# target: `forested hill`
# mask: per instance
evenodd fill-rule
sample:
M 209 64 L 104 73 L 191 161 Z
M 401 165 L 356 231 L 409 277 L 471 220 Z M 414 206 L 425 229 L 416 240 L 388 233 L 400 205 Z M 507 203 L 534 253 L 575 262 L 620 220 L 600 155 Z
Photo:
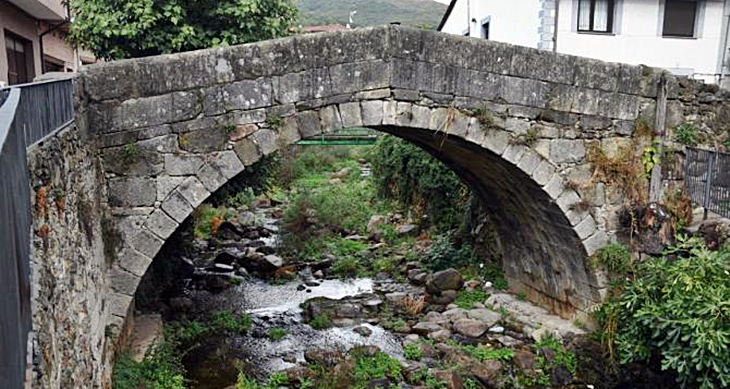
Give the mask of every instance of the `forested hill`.
M 350 12 L 357 11 L 353 18 L 355 26 L 366 26 L 381 25 L 399 21 L 402 25 L 436 29 L 445 11 L 447 6 L 432 0 L 299 0 L 300 22 L 304 26 L 335 23 L 347 24 L 349 20 Z

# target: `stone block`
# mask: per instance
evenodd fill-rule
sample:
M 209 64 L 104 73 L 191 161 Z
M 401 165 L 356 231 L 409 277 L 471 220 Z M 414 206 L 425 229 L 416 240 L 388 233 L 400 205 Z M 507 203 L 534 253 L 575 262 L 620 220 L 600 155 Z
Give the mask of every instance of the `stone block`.
M 556 200 L 556 203 L 563 212 L 566 213 L 572 209 L 573 205 L 580 202 L 581 198 L 575 190 L 569 189 L 563 192 Z
M 398 102 L 396 108 L 396 125 L 406 127 L 410 126 L 413 119 L 413 115 L 412 110 L 413 104 L 406 102 Z
M 377 60 L 368 62 L 346 63 L 329 67 L 329 75 L 331 79 L 334 94 L 346 94 L 358 92 L 365 90 L 375 90 L 390 87 L 390 64 L 382 60 Z
M 509 133 L 501 130 L 492 129 L 486 133 L 483 144 L 482 145 L 494 153 L 498 155 L 502 155 L 506 149 L 509 144 L 510 140 Z
M 177 228 L 179 224 L 169 216 L 162 209 L 158 209 L 150 215 L 147 219 L 145 226 L 148 229 L 163 240 L 168 238 Z
M 178 143 L 177 139 L 177 135 L 173 134 L 167 134 L 160 136 L 154 137 L 143 140 L 141 140 L 137 143 L 140 149 L 144 150 L 155 151 L 159 153 L 172 153 L 177 149 Z
M 400 89 L 417 91 L 421 90 L 421 84 L 419 72 L 419 65 L 423 62 L 418 62 L 394 58 L 392 61 L 391 87 L 395 89 Z
M 459 75 L 456 81 L 455 93 L 459 96 L 465 96 L 485 100 L 494 100 L 498 98 L 503 90 L 503 84 L 506 80 L 506 76 L 472 70 L 464 69 L 458 69 Z
M 326 97 L 332 95 L 332 84 L 326 68 L 320 68 L 318 69 L 309 69 L 302 72 L 285 74 L 279 77 L 274 78 L 273 83 L 275 99 L 279 104 L 288 104 L 311 99 Z
M 180 185 L 177 190 L 187 201 L 191 205 L 195 208 L 199 206 L 210 194 L 210 193 L 205 187 L 196 177 L 192 176 L 185 179 Z
M 522 156 L 517 166 L 524 172 L 529 175 L 533 175 L 532 174 L 538 166 L 542 160 L 538 154 L 528 148 Z
M 341 115 L 343 127 L 345 128 L 356 127 L 362 127 L 363 125 L 362 115 L 360 107 L 360 103 L 356 102 L 351 102 L 349 103 L 340 104 L 339 109 Z
M 420 100 L 420 92 L 416 90 L 396 89 L 393 91 L 393 95 L 396 100 L 401 101 L 416 102 Z
M 228 142 L 228 134 L 226 134 L 226 129 L 224 125 L 217 125 L 212 128 L 188 132 L 180 135 L 178 141 L 181 149 L 193 153 L 208 153 L 225 150 Z
M 154 258 L 164 243 L 164 241 L 158 237 L 148 230 L 142 229 L 137 235 L 132 238 L 131 245 L 134 249 L 150 258 Z
M 383 105 L 383 125 L 395 125 L 396 123 L 397 105 L 397 101 L 385 101 Z
M 564 182 L 560 175 L 556 173 L 550 179 L 547 184 L 543 185 L 543 189 L 553 200 L 557 199 L 559 195 L 563 193 L 564 187 Z
M 583 245 L 586 251 L 589 256 L 593 255 L 597 250 L 604 246 L 608 243 L 608 238 L 607 234 L 603 231 L 596 231 L 592 236 L 588 238 L 583 241 Z
M 379 89 L 357 92 L 354 96 L 354 100 L 380 100 L 390 98 L 392 93 L 390 88 L 383 88 Z
M 578 225 L 574 227 L 575 232 L 581 240 L 586 239 L 594 233 L 596 229 L 596 225 L 593 217 L 589 215 L 584 219 Z
M 273 153 L 279 149 L 279 137 L 277 132 L 273 130 L 265 128 L 263 128 L 258 131 L 252 135 L 251 135 L 249 139 L 256 143 L 260 152 L 265 156 Z
M 133 296 L 128 295 L 120 293 L 114 292 L 110 293 L 108 298 L 109 312 L 110 314 L 124 318 L 126 317 L 133 300 Z
M 579 87 L 583 87 L 595 89 L 600 89 L 605 91 L 614 92 L 618 90 L 621 70 L 621 65 L 616 63 L 611 63 L 598 60 L 581 57 L 575 57 L 575 85 Z
M 115 106 L 105 106 L 111 109 L 109 121 L 105 123 L 94 123 L 103 126 L 99 128 L 109 128 L 119 130 L 147 127 L 191 119 L 197 116 L 201 109 L 197 94 L 190 92 L 175 92 L 165 95 L 129 100 Z
M 175 220 L 179 223 L 181 223 L 193 212 L 193 208 L 189 202 L 182 195 L 178 190 L 174 190 L 163 202 L 161 206 L 162 209 Z
M 257 162 L 262 156 L 262 155 L 256 144 L 254 143 L 252 139 L 247 138 L 242 140 L 238 142 L 234 145 L 234 150 L 238 157 L 245 166 L 250 166 Z
M 212 193 L 214 192 L 226 183 L 228 180 L 219 170 L 210 164 L 206 163 L 201 168 L 196 175 L 205 188 Z
M 338 110 L 337 106 L 327 106 L 319 109 L 319 116 L 321 124 L 322 131 L 326 133 L 336 132 L 342 129 L 343 125 L 339 110 Z
M 586 155 L 586 150 L 582 140 L 558 139 L 553 139 L 550 144 L 550 161 L 557 164 L 560 163 L 571 163 L 583 161 Z
M 108 180 L 109 196 L 109 202 L 112 207 L 141 207 L 154 205 L 157 197 L 157 191 L 155 179 L 151 178 L 135 177 L 126 177 L 122 178 L 117 178 Z
M 255 80 L 246 80 L 211 88 L 204 91 L 203 105 L 206 116 L 213 116 L 236 110 L 249 110 L 268 106 L 272 105 L 273 95 L 273 90 L 270 79 L 264 78 L 260 78 Z
M 226 179 L 230 179 L 241 173 L 244 169 L 244 165 L 234 151 L 227 151 L 216 154 L 208 163 L 221 172 Z
M 303 139 L 311 138 L 322 133 L 322 129 L 319 114 L 315 111 L 306 111 L 302 112 L 298 112 L 296 115 L 296 119 L 298 124 L 299 130 Z M 239 158 L 241 155 L 239 152 Z
M 256 110 L 242 111 L 237 111 L 232 113 L 229 117 L 230 122 L 236 125 L 255 124 L 262 123 L 266 121 L 267 113 L 272 114 L 265 109 L 254 109 Z
M 284 123 L 278 130 L 279 136 L 279 140 L 282 144 L 287 145 L 291 145 L 297 142 L 301 139 L 296 118 L 292 117 L 288 117 L 284 119 Z
M 509 104 L 516 104 L 539 108 L 546 107 L 552 89 L 551 85 L 545 82 L 522 78 L 514 77 L 505 77 L 501 86 L 500 96 Z
M 377 100 L 373 100 L 369 101 L 361 101 L 362 118 L 364 126 L 378 126 L 382 124 L 383 120 L 383 101 Z
M 504 159 L 515 165 L 517 164 L 522 156 L 529 148 L 525 146 L 520 144 L 510 144 L 506 149 L 501 157 Z
M 574 78 L 576 57 L 543 50 L 534 49 L 525 47 L 515 46 L 511 64 L 510 74 L 521 77 L 549 82 L 565 84 L 573 84 Z
M 555 172 L 555 169 L 549 161 L 543 159 L 537 167 L 532 174 L 532 176 L 536 183 L 542 186 L 546 185 L 550 180 L 553 176 Z
M 430 108 L 418 105 L 412 105 L 412 116 L 411 127 L 423 129 L 428 129 L 430 125 L 431 115 L 431 110 Z
M 173 123 L 171 126 L 173 133 L 181 134 L 194 131 L 212 129 L 223 125 L 218 121 L 222 118 L 204 117 L 185 121 Z
M 163 171 L 164 167 L 162 155 L 153 149 L 140 147 L 139 143 L 130 143 L 121 147 L 107 148 L 103 150 L 104 171 L 119 175 L 134 176 L 151 176 L 159 174 Z
M 165 157 L 165 173 L 171 176 L 183 176 L 196 174 L 203 164 L 204 160 L 202 156 L 187 154 L 167 154 Z
M 124 295 L 133 296 L 141 279 L 140 277 L 127 271 L 115 266 L 108 275 L 111 281 L 111 288 L 113 292 L 119 293 Z
M 162 201 L 176 188 L 184 181 L 184 177 L 176 177 L 166 176 L 158 176 L 156 180 L 157 194 L 157 201 Z
M 491 129 L 483 129 L 478 119 L 472 117 L 469 121 L 469 125 L 466 136 L 467 140 L 478 145 L 482 144 L 487 133 Z
M 153 259 L 137 251 L 130 247 L 124 247 L 121 252 L 117 254 L 118 262 L 120 267 L 139 277 L 143 277 Z

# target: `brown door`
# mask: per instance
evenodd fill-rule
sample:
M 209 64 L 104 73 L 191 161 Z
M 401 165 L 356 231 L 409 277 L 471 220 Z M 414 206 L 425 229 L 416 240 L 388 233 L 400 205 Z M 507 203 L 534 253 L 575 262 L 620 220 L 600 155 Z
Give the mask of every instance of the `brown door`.
M 31 82 L 34 76 L 33 63 L 33 50 L 31 42 L 5 30 L 5 42 L 8 65 L 8 81 L 10 85 L 26 83 Z

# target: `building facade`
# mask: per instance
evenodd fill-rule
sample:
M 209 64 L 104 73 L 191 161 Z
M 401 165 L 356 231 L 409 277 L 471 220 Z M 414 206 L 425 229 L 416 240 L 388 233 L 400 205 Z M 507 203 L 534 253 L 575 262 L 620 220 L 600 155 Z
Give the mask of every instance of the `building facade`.
M 0 45 L 3 49 L 0 55 L 0 85 L 12 85 L 30 82 L 46 73 L 53 72 L 75 72 L 81 64 L 94 62 L 94 57 L 88 52 L 77 50 L 67 43 L 66 39 L 68 31 L 69 11 L 63 0 L 0 0 Z
M 497 0 L 452 0 L 438 30 L 450 33 L 465 35 L 615 62 L 646 65 L 668 69 L 677 75 L 685 75 L 708 82 L 730 85 L 730 41 L 730 0 L 512 0 L 508 2 Z

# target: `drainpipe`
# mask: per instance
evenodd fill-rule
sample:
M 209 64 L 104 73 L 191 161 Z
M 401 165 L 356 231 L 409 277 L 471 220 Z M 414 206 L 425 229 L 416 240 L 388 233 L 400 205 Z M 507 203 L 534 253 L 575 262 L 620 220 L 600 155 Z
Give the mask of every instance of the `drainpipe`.
M 730 68 L 730 64 L 727 63 L 727 59 L 728 51 L 730 51 L 730 47 L 728 46 L 730 33 L 730 0 L 726 0 L 724 10 L 724 21 L 726 29 L 725 30 L 724 43 L 722 47 L 722 61 L 720 65 L 720 75 L 718 83 L 721 88 L 723 85 L 723 81 L 726 75 L 726 69 Z M 730 86 L 727 88 L 730 89 Z
M 560 0 L 555 0 L 555 16 L 554 25 L 553 46 L 553 52 L 557 52 L 558 34 L 559 11 Z

